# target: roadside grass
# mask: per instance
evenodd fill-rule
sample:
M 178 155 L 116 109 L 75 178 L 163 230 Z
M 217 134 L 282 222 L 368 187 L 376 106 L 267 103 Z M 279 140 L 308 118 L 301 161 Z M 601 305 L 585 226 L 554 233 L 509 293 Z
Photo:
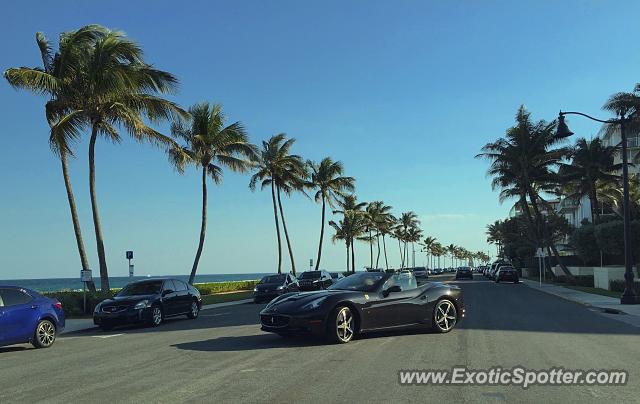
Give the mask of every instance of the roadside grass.
M 243 291 L 237 291 L 233 292 L 221 293 L 206 295 L 202 295 L 202 305 L 221 303 L 247 299 L 251 298 L 253 292 L 250 290 L 245 290 Z

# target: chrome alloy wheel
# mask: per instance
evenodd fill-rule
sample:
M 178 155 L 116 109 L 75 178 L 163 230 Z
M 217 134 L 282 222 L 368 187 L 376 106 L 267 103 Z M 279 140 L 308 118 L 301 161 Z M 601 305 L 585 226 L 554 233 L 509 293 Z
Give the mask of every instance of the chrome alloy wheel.
M 197 303 L 194 301 L 191 306 L 191 318 L 195 318 L 194 319 L 198 316 L 199 312 L 199 308 Z
M 52 345 L 55 339 L 55 328 L 53 324 L 47 320 L 43 320 L 38 326 L 36 332 L 36 337 L 38 340 L 40 346 L 45 347 Z
M 354 321 L 352 313 L 348 307 L 342 307 L 337 314 L 336 319 L 336 335 L 340 342 L 344 343 L 348 342 L 353 338 L 354 334 Z
M 437 303 L 435 313 L 435 322 L 437 326 L 441 332 L 447 332 L 451 330 L 455 325 L 457 321 L 457 312 L 455 307 L 451 301 L 447 300 L 442 300 Z
M 152 316 L 152 322 L 154 326 L 160 325 L 162 321 L 162 311 L 160 307 L 159 306 L 155 306 L 153 309 Z

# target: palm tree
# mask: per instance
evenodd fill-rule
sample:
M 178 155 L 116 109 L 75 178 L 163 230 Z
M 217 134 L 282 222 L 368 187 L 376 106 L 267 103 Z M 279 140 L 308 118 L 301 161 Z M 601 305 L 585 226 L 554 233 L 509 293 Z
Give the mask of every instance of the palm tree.
M 360 237 L 364 231 L 366 224 L 363 209 L 368 205 L 364 202 L 358 202 L 357 197 L 353 194 L 347 194 L 335 202 L 339 209 L 333 211 L 334 214 L 342 214 L 346 227 L 351 250 L 352 266 L 352 271 L 355 272 L 355 265 L 354 240 Z
M 176 145 L 174 141 L 149 127 L 142 115 L 151 123 L 188 115 L 175 104 L 157 95 L 173 92 L 177 85 L 177 79 L 169 73 L 156 69 L 145 63 L 140 46 L 126 38 L 123 33 L 94 25 L 82 28 L 68 36 L 62 36 L 62 42 L 74 36 L 83 46 L 74 48 L 72 60 L 60 60 L 61 69 L 72 69 L 72 79 L 61 85 L 55 78 L 55 74 L 23 72 L 22 78 L 15 79 L 15 83 L 31 89 L 41 88 L 58 91 L 58 96 L 47 103 L 46 111 L 49 121 L 62 123 L 67 131 L 79 134 L 80 130 L 87 127 L 91 129 L 89 145 L 89 185 L 94 226 L 101 279 L 101 290 L 110 291 L 104 244 L 96 194 L 95 177 L 95 146 L 98 134 L 118 143 L 121 139 L 117 128 L 123 128 L 138 141 L 148 141 L 154 144 L 168 146 Z M 14 71 L 7 74 L 10 79 L 20 76 L 20 72 Z
M 176 120 L 172 123 L 171 132 L 182 144 L 178 144 L 169 150 L 169 159 L 179 173 L 183 173 L 187 165 L 193 165 L 202 172 L 201 176 L 202 186 L 202 210 L 199 242 L 188 283 L 193 284 L 205 241 L 207 218 L 207 175 L 211 178 L 215 184 L 220 184 L 223 178 L 223 167 L 238 172 L 245 172 L 251 167 L 251 160 L 255 160 L 256 150 L 255 146 L 249 143 L 247 134 L 241 123 L 237 121 L 225 127 L 225 119 L 221 105 L 203 102 L 192 106 L 189 111 L 191 117 L 190 121 Z
M 315 270 L 319 270 L 321 260 L 325 218 L 325 209 L 327 204 L 333 209 L 338 198 L 344 197 L 346 192 L 353 192 L 355 180 L 353 177 L 347 177 L 343 176 L 344 169 L 342 163 L 338 161 L 334 162 L 331 158 L 325 157 L 319 164 L 309 161 L 307 163 L 311 171 L 310 180 L 307 185 L 311 188 L 317 190 L 314 196 L 315 202 L 322 202 L 321 229 Z
M 379 260 L 381 251 L 380 246 L 380 237 L 383 228 L 386 229 L 388 225 L 387 224 L 391 216 L 390 212 L 392 208 L 391 206 L 385 205 L 383 201 L 375 201 L 368 204 L 366 210 L 367 219 L 369 223 L 369 230 L 375 230 L 375 236 L 377 248 L 376 264 L 375 268 L 379 268 Z M 369 237 L 373 242 L 373 236 L 370 232 Z M 371 258 L 373 256 L 371 248 Z M 372 258 L 370 262 L 374 262 Z M 371 246 L 374 245 L 372 241 Z
M 415 267 L 415 242 L 418 242 L 422 236 L 422 230 L 417 227 L 411 227 L 407 232 L 407 242 L 411 242 L 412 250 L 412 267 L 416 268 Z
M 249 186 L 253 191 L 260 180 L 262 189 L 268 186 L 271 188 L 274 215 L 278 245 L 278 273 L 281 273 L 282 260 L 281 245 L 281 239 L 279 227 L 278 209 L 283 226 L 293 273 L 296 272 L 294 257 L 283 212 L 280 194 L 281 190 L 289 195 L 294 191 L 303 191 L 308 173 L 301 157 L 297 155 L 290 154 L 290 150 L 295 142 L 294 138 L 287 139 L 285 134 L 281 133 L 271 137 L 268 141 L 263 141 L 263 146 L 255 164 L 256 172 L 251 178 Z
M 66 94 L 70 94 L 73 90 L 73 85 L 79 76 L 77 71 L 81 63 L 80 57 L 88 52 L 89 48 L 97 36 L 101 34 L 101 30 L 93 26 L 88 26 L 76 31 L 61 33 L 58 51 L 54 53 L 49 42 L 41 31 L 36 34 L 36 41 L 39 48 L 43 66 L 31 68 L 25 67 L 7 69 L 3 74 L 9 84 L 16 88 L 29 90 L 33 92 L 45 94 L 49 97 L 45 110 L 50 127 L 49 144 L 53 152 L 59 157 L 78 251 L 82 269 L 86 271 L 90 269 L 83 239 L 70 177 L 68 170 L 68 158 L 75 156 L 70 145 L 81 136 L 75 124 L 74 115 L 69 116 L 58 113 L 59 107 L 66 102 Z M 90 291 L 96 291 L 95 285 L 93 281 L 86 283 Z M 57 104 L 58 108 L 51 108 Z
M 516 115 L 516 125 L 508 129 L 505 137 L 484 146 L 481 153 L 475 157 L 490 159 L 491 163 L 488 173 L 493 177 L 492 188 L 501 188 L 500 197 L 501 202 L 508 198 L 516 197 L 521 208 L 530 226 L 536 235 L 538 245 L 542 245 L 551 238 L 547 234 L 549 230 L 539 205 L 547 202 L 539 195 L 543 192 L 552 192 L 557 187 L 558 179 L 555 169 L 569 153 L 569 149 L 557 146 L 567 138 L 556 133 L 556 121 L 549 123 L 544 121 L 532 122 L 529 112 L 521 105 Z M 573 276 L 561 260 L 556 247 L 554 243 L 548 241 L 547 246 L 552 251 L 565 275 L 572 280 Z M 549 214 L 556 214 L 553 210 L 547 210 Z
M 427 253 L 428 257 L 428 266 L 429 268 L 433 267 L 433 263 L 432 260 L 434 255 L 433 252 L 433 247 L 437 241 L 436 237 L 428 236 L 423 241 L 424 251 Z
M 402 228 L 404 235 L 404 257 L 403 261 L 406 265 L 408 262 L 407 256 L 408 252 L 407 245 L 410 236 L 409 233 L 409 229 L 417 227 L 421 223 L 417 218 L 417 214 L 412 211 L 402 213 L 400 218 L 399 223 Z
M 386 247 L 386 235 L 392 234 L 393 230 L 396 225 L 396 220 L 394 216 L 390 213 L 384 217 L 386 218 L 377 224 L 379 233 L 382 237 L 384 257 L 385 259 L 385 269 L 389 269 L 387 252 Z M 389 205 L 389 211 L 391 208 Z
M 446 250 L 449 255 L 450 255 L 451 261 L 451 267 L 453 267 L 455 266 L 454 261 L 455 255 L 457 251 L 457 246 L 453 245 L 455 244 L 451 244 L 446 247 Z
M 567 197 L 574 198 L 578 198 L 584 195 L 588 195 L 591 203 L 591 210 L 593 222 L 600 218 L 599 205 L 597 194 L 597 183 L 613 183 L 619 181 L 619 176 L 613 173 L 621 168 L 621 164 L 614 164 L 614 156 L 618 151 L 619 147 L 603 145 L 601 138 L 596 138 L 589 141 L 583 138 L 579 138 L 570 155 L 572 159 L 571 164 L 561 163 L 559 173 Z
M 350 264 L 350 260 L 349 251 L 350 245 L 349 232 L 347 228 L 349 224 L 345 223 L 345 219 L 341 219 L 339 222 L 331 221 L 330 220 L 328 224 L 335 229 L 335 233 L 332 237 L 332 242 L 336 243 L 335 242 L 339 240 L 344 241 L 346 246 L 346 271 L 349 272 Z

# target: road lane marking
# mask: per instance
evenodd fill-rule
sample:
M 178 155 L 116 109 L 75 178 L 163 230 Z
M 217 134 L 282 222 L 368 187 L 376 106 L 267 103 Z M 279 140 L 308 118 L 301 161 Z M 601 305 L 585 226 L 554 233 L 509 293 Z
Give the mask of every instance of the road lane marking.
M 224 312 L 226 313 L 210 314 L 200 314 L 201 317 L 209 317 L 220 316 L 232 314 L 231 312 Z
M 105 339 L 113 337 L 121 336 L 125 334 L 120 333 L 122 334 L 103 335 L 96 335 L 90 337 Z

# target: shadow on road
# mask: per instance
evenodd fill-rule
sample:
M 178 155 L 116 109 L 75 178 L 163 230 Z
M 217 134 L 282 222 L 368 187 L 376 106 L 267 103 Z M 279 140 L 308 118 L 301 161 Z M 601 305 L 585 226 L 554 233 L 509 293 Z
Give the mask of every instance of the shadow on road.
M 276 334 L 264 334 L 243 336 L 223 337 L 200 341 L 177 344 L 172 346 L 178 349 L 198 351 L 236 351 L 257 350 L 277 348 L 297 348 L 309 346 L 316 346 L 325 344 L 324 341 L 318 338 L 292 337 L 281 337 Z

